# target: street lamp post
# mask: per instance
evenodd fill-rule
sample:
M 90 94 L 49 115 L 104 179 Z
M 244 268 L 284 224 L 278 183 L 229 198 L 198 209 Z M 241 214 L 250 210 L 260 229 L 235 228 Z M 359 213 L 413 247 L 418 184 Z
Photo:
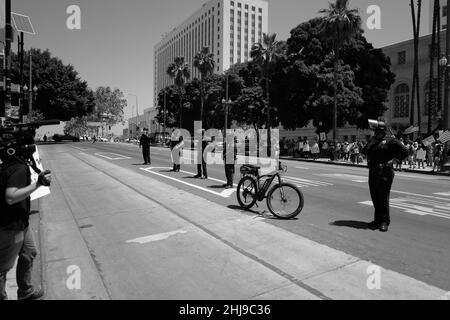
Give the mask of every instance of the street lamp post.
M 441 125 L 441 129 L 447 129 L 450 127 L 449 120 L 449 90 L 450 86 L 449 71 L 450 66 L 448 63 L 448 59 L 449 55 L 445 56 L 443 56 L 439 61 L 439 65 L 443 68 L 444 68 L 445 77 L 444 84 L 444 91 L 445 89 L 444 96 L 443 115 Z M 449 43 L 448 39 L 447 38 L 447 43 Z
M 127 93 L 127 95 L 135 97 L 136 101 L 136 132 L 139 125 L 138 122 L 139 121 L 138 117 L 139 119 L 138 112 L 138 96 L 134 94 L 130 93 Z

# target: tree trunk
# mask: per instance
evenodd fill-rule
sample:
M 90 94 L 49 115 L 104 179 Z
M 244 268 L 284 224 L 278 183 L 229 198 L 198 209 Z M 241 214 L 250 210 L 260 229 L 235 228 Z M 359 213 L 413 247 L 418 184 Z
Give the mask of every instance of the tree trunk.
M 410 121 L 410 125 L 413 126 L 414 124 L 414 120 L 415 100 L 416 80 L 416 67 L 415 60 L 416 58 L 415 53 L 415 49 L 414 51 L 413 78 L 412 89 L 411 102 Z M 414 49 L 416 44 L 415 38 L 416 40 L 416 20 L 415 13 L 414 0 L 410 0 L 411 11 L 412 17 L 413 27 L 414 45 Z
M 203 118 L 204 102 L 204 78 L 202 74 L 201 85 L 201 99 L 200 116 L 200 121 L 203 122 Z
M 259 150 L 260 143 L 259 145 L 260 141 L 260 137 L 258 128 L 256 124 L 253 124 L 254 129 L 255 129 L 257 141 L 257 151 L 256 149 L 257 154 L 257 158 L 259 158 L 260 150 L 259 152 L 260 148 Z
M 436 17 L 437 11 L 436 11 L 439 7 L 439 3 L 437 8 L 436 6 L 436 0 L 434 2 L 433 18 L 432 39 L 430 61 L 430 69 L 429 86 L 428 90 L 429 94 L 428 101 L 428 111 L 427 134 L 431 134 L 432 114 L 432 105 L 437 101 L 434 101 L 435 96 L 434 93 L 434 67 L 436 44 L 436 29 L 437 15 Z M 438 31 L 439 33 L 439 28 Z
M 332 121 L 333 125 L 333 141 L 334 145 L 336 145 L 337 137 L 337 113 L 338 95 L 337 97 L 338 89 L 338 84 L 339 62 L 339 45 L 336 45 L 335 52 L 334 71 L 333 92 L 334 90 L 333 105 L 333 117 Z
M 270 159 L 271 155 L 271 137 L 270 118 L 270 105 L 269 80 L 269 76 L 267 73 L 266 78 L 266 86 L 267 106 L 267 117 L 266 121 L 267 133 L 267 155 Z
M 418 134 L 420 138 L 421 135 L 421 122 L 422 118 L 421 111 L 420 84 L 419 71 L 419 42 L 420 30 L 421 16 L 421 12 L 422 0 L 418 0 L 418 14 L 415 39 L 415 53 L 416 85 L 417 103 L 418 125 L 419 129 Z
M 179 109 L 179 127 L 181 130 L 182 126 L 182 111 L 183 113 L 182 106 L 182 94 L 180 89 Z

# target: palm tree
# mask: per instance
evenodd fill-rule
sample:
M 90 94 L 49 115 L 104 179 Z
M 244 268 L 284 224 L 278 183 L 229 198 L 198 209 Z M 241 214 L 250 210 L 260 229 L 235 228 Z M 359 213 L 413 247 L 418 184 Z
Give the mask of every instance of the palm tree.
M 320 10 L 319 13 L 325 14 L 323 25 L 321 30 L 326 40 L 332 43 L 332 46 L 334 54 L 334 94 L 333 117 L 333 142 L 336 142 L 337 118 L 337 107 L 338 75 L 340 68 L 340 51 L 342 46 L 361 30 L 361 19 L 358 10 L 348 8 L 348 0 L 336 0 L 336 3 L 330 3 L 329 8 Z
M 417 3 L 418 8 L 417 17 L 415 12 L 414 1 L 410 0 L 410 4 L 412 17 L 413 30 L 414 42 L 414 58 L 413 79 L 413 83 L 411 105 L 411 110 L 410 123 L 413 127 L 415 124 L 414 116 L 415 94 L 417 95 L 417 105 L 419 134 L 420 136 L 421 130 L 421 109 L 419 75 L 419 56 L 418 58 L 419 50 L 419 38 L 421 18 L 421 9 L 422 1 L 418 0 Z
M 267 138 L 268 146 L 267 154 L 270 158 L 271 154 L 271 142 L 270 119 L 270 77 L 272 69 L 275 63 L 283 54 L 282 49 L 280 42 L 276 41 L 276 34 L 269 35 L 265 34 L 263 36 L 263 42 L 254 44 L 251 50 L 251 58 L 262 67 L 263 73 L 263 78 L 265 79 L 266 89 L 266 100 L 267 105 L 266 116 L 266 129 L 268 130 L 268 134 Z
M 179 127 L 182 128 L 182 102 L 183 90 L 186 79 L 190 79 L 190 73 L 188 64 L 185 61 L 184 57 L 176 57 L 173 63 L 168 66 L 167 73 L 173 80 L 174 78 L 174 83 L 177 87 L 179 91 L 179 104 L 180 122 Z
M 200 117 L 200 121 L 203 121 L 204 99 L 204 79 L 209 75 L 213 73 L 215 66 L 214 54 L 209 52 L 209 47 L 204 47 L 201 51 L 195 55 L 194 59 L 193 66 L 198 69 L 201 75 L 201 100 Z

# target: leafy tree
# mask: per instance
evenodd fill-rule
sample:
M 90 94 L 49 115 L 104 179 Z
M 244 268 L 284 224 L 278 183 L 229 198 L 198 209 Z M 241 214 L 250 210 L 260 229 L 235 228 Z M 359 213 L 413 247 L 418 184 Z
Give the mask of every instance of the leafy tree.
M 88 128 L 87 123 L 87 117 L 79 117 L 77 118 L 73 118 L 70 120 L 66 122 L 64 129 L 64 133 L 70 135 L 74 136 L 79 137 L 87 133 Z
M 323 39 L 323 18 L 315 18 L 299 25 L 291 31 L 291 35 L 287 42 L 286 56 L 277 63 L 276 71 L 272 76 L 271 93 L 274 107 L 277 108 L 281 123 L 286 129 L 293 129 L 306 126 L 312 119 L 319 131 L 328 131 L 333 128 L 333 106 L 337 102 L 337 113 L 336 120 L 338 125 L 342 126 L 348 123 L 364 129 L 368 127 L 367 118 L 376 118 L 384 113 L 386 106 L 387 94 L 396 77 L 391 71 L 389 58 L 380 50 L 373 48 L 360 32 L 340 48 L 341 72 L 336 75 L 332 67 L 335 58 L 331 52 L 333 44 Z M 337 82 L 337 94 L 334 100 L 335 78 Z
M 323 29 L 323 35 L 326 40 L 332 43 L 334 60 L 334 83 L 333 116 L 333 141 L 336 141 L 337 117 L 338 93 L 338 74 L 340 70 L 340 51 L 343 44 L 350 40 L 355 34 L 361 30 L 361 19 L 356 9 L 348 9 L 348 0 L 337 0 L 334 4 L 330 3 L 328 9 L 323 9 L 319 12 L 325 14 Z
M 179 106 L 180 128 L 182 128 L 182 115 L 183 103 L 182 105 L 183 97 L 183 91 L 186 80 L 190 78 L 190 73 L 188 64 L 185 61 L 184 57 L 176 57 L 173 63 L 169 65 L 168 70 L 167 68 L 167 73 L 174 81 L 175 86 L 178 88 L 179 94 L 178 96 L 179 100 Z
M 45 120 L 45 115 L 44 117 L 43 113 L 38 110 L 32 110 L 31 113 L 28 113 L 27 118 L 28 122 L 39 122 Z
M 95 100 L 95 107 L 94 120 L 99 121 L 104 121 L 108 126 L 112 126 L 120 122 L 124 123 L 124 109 L 127 105 L 127 101 L 124 97 L 124 94 L 118 89 L 113 90 L 109 87 L 100 87 L 96 89 L 94 96 Z
M 200 117 L 200 121 L 203 121 L 204 99 L 205 99 L 204 85 L 205 77 L 213 73 L 215 65 L 214 54 L 209 52 L 209 47 L 204 47 L 200 52 L 195 55 L 194 59 L 193 66 L 198 69 L 201 75 L 201 96 Z
M 93 111 L 94 105 L 93 93 L 88 87 L 87 82 L 81 80 L 78 73 L 72 65 L 65 65 L 58 57 L 52 57 L 51 53 L 47 50 L 42 52 L 40 49 L 32 49 L 24 54 L 25 58 L 32 54 L 32 83 L 38 87 L 36 100 L 33 103 L 33 109 L 41 111 L 46 119 L 58 119 L 62 121 L 66 121 L 72 118 L 85 115 Z M 12 56 L 12 67 L 11 72 L 13 83 L 20 83 L 20 68 L 18 56 L 14 54 Z M 29 59 L 24 58 L 24 84 L 28 84 L 29 74 Z

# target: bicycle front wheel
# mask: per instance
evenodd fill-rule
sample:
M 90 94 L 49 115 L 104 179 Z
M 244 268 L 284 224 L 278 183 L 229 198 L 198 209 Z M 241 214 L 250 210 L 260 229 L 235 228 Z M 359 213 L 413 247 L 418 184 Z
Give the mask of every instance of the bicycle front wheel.
M 304 205 L 304 198 L 302 193 L 299 188 L 292 184 L 286 183 L 282 183 L 281 186 L 278 184 L 273 187 L 269 192 L 267 196 L 267 205 L 270 212 L 275 216 L 281 219 L 289 219 L 293 218 L 299 214 L 302 210 Z
M 237 199 L 241 207 L 248 210 L 254 206 L 257 200 L 257 195 L 256 197 L 257 190 L 256 181 L 252 178 L 248 176 L 242 179 L 239 183 L 237 189 Z

